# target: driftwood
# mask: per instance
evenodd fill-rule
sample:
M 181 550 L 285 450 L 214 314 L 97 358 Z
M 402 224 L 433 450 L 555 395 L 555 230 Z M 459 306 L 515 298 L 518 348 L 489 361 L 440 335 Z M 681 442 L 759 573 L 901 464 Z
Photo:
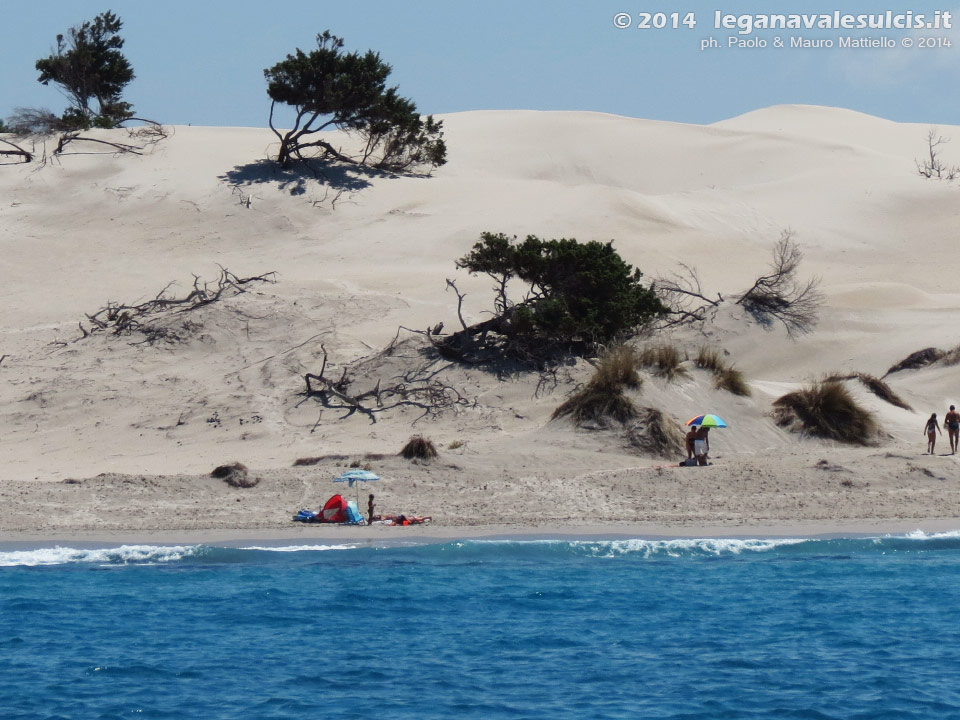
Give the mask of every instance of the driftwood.
M 319 373 L 305 373 L 304 378 L 306 387 L 304 399 L 315 398 L 326 408 L 346 411 L 341 419 L 359 413 L 367 416 L 372 423 L 376 423 L 378 414 L 402 407 L 419 409 L 423 412 L 414 420 L 414 424 L 424 417 L 436 415 L 444 411 L 473 404 L 459 390 L 439 379 L 439 374 L 451 365 L 441 366 L 438 358 L 428 359 L 425 363 L 391 378 L 386 386 L 379 378 L 372 389 L 356 392 L 351 388 L 353 381 L 346 366 L 342 371 L 339 378 L 335 380 L 326 376 L 328 354 L 325 346 L 321 344 L 323 359 Z M 398 340 L 396 336 L 388 347 L 376 356 L 372 360 L 392 353 Z M 314 430 L 320 421 L 319 417 Z
M 145 332 L 150 342 L 162 339 L 178 340 L 164 329 L 147 322 L 148 318 L 154 319 L 172 314 L 189 312 L 219 301 L 226 294 L 232 296 L 246 291 L 245 285 L 255 282 L 275 282 L 275 272 L 257 276 L 241 278 L 221 266 L 219 278 L 214 283 L 201 281 L 199 276 L 194 275 L 193 289 L 184 297 L 170 296 L 168 292 L 173 283 L 169 283 L 151 300 L 132 305 L 111 301 L 94 313 L 85 315 L 92 326 L 88 331 L 81 321 L 79 325 L 82 336 L 76 340 L 82 340 L 99 331 L 108 331 L 115 335 L 122 335 L 137 331 Z
M 6 139 L 0 138 L 0 142 L 15 149 L 12 150 L 0 149 L 0 156 L 14 156 L 21 157 L 24 163 L 30 163 L 34 156 L 29 151 L 25 150 L 18 145 Z
M 34 153 L 7 139 L 0 139 L 0 143 L 10 146 L 14 150 L 0 150 L 0 155 L 21 157 L 26 164 L 36 159 L 43 165 L 62 155 L 87 154 L 127 154 L 142 155 L 150 147 L 169 137 L 172 130 L 153 120 L 131 117 L 121 122 L 140 122 L 144 125 L 130 128 L 118 124 L 112 130 L 126 130 L 127 142 L 96 138 L 84 135 L 82 130 L 67 127 L 62 120 L 48 111 L 29 108 L 17 108 L 12 116 L 10 125 L 14 138 L 32 140 Z M 106 152 L 66 150 L 73 143 L 88 143 L 109 148 Z M 46 149 L 47 142 L 56 139 L 56 147 L 49 156 Z M 40 151 L 35 150 L 38 143 L 42 146 Z

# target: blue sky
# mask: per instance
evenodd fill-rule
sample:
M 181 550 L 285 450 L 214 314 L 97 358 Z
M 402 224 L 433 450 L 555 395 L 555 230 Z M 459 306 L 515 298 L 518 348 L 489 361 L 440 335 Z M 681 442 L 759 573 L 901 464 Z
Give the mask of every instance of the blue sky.
M 760 2 L 595 0 L 474 0 L 286 0 L 282 3 L 247 0 L 226 2 L 114 0 L 110 2 L 82 0 L 4 1 L 0 21 L 0 118 L 18 106 L 45 107 L 59 113 L 66 102 L 56 89 L 36 83 L 35 61 L 51 52 L 57 34 L 110 8 L 124 19 L 125 52 L 138 76 L 125 93 L 140 115 L 166 123 L 225 126 L 266 126 L 269 107 L 262 71 L 296 48 L 313 48 L 316 34 L 328 28 L 345 38 L 349 50 L 375 49 L 395 68 L 391 80 L 427 114 L 482 109 L 588 110 L 679 122 L 708 123 L 781 102 L 842 106 L 896 120 L 960 126 L 960 36 L 957 31 L 869 31 L 898 42 L 896 50 L 816 49 L 701 49 L 701 41 L 714 36 L 723 46 L 735 31 L 714 29 L 714 12 L 749 13 L 877 12 L 877 3 L 786 0 Z M 696 14 L 696 29 L 617 29 L 613 15 L 626 11 L 636 23 L 640 10 Z M 881 9 L 924 13 L 947 9 L 960 18 L 959 0 L 890 2 Z M 952 48 L 928 49 L 898 47 L 904 37 L 941 36 L 953 40 Z M 797 34 L 828 39 L 854 32 L 757 32 L 771 43 L 774 35 Z

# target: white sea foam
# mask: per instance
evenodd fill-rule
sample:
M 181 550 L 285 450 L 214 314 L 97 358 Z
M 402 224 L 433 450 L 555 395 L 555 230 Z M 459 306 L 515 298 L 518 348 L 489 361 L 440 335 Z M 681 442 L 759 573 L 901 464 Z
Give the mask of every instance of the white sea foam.
M 46 548 L 18 551 L 0 552 L 0 567 L 57 565 L 79 563 L 109 564 L 148 563 L 162 563 L 178 561 L 195 553 L 200 546 L 173 546 L 125 545 L 112 548 L 98 548 L 94 549 L 62 547 Z
M 251 546 L 239 548 L 241 550 L 275 552 L 323 551 L 344 550 L 350 550 L 355 549 L 360 546 L 352 544 L 339 544 L 337 545 L 307 545 L 285 546 Z
M 906 539 L 919 540 L 927 540 L 950 539 L 960 538 L 960 530 L 948 531 L 932 533 L 929 534 L 919 529 L 903 535 Z M 887 536 L 890 537 L 898 537 L 896 536 Z
M 572 544 L 576 546 L 594 547 L 598 556 L 613 557 L 630 554 L 640 554 L 646 557 L 658 556 L 679 557 L 695 554 L 713 555 L 718 556 L 726 554 L 736 555 L 746 552 L 766 552 L 781 547 L 799 544 L 808 541 L 797 538 L 767 539 L 698 538 L 678 538 L 666 540 L 627 539 L 595 543 L 580 541 Z

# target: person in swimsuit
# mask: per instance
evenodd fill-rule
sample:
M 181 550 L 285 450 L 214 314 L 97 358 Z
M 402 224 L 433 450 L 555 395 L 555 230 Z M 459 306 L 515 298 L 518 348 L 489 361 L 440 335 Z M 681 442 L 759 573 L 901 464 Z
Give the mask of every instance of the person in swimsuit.
M 691 428 L 685 437 L 685 441 L 688 460 L 695 458 L 694 447 L 698 429 L 697 427 L 691 427 Z
M 381 520 L 397 525 L 410 525 L 421 524 L 432 520 L 432 516 L 409 516 L 402 514 L 385 514 L 381 516 Z
M 943 433 L 941 432 L 936 413 L 933 413 L 926 423 L 924 431 L 927 435 L 928 441 L 928 454 L 934 454 L 934 450 L 936 441 L 936 436 L 937 432 Z
M 699 466 L 705 466 L 708 464 L 709 442 L 708 436 L 709 432 L 709 428 L 700 426 L 697 431 L 694 442 L 694 452 Z
M 948 435 L 950 442 L 951 450 L 951 454 L 956 454 L 960 440 L 960 413 L 957 412 L 954 405 L 951 405 L 949 410 L 944 419 L 944 423 L 948 431 Z
M 379 519 L 375 516 L 375 512 L 374 494 L 370 493 L 368 497 L 368 524 L 372 524 L 375 520 L 375 519 Z

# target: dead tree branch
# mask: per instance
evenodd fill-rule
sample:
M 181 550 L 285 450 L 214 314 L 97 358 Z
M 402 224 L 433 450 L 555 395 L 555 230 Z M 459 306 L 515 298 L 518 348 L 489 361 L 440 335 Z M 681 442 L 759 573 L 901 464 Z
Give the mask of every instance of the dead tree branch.
M 425 417 L 438 415 L 447 410 L 468 406 L 472 403 L 457 389 L 439 379 L 439 375 L 451 365 L 437 367 L 438 359 L 432 359 L 392 377 L 385 383 L 379 378 L 372 389 L 359 392 L 352 391 L 351 386 L 354 382 L 347 367 L 343 368 L 339 379 L 335 380 L 327 377 L 328 355 L 326 348 L 321 344 L 323 359 L 319 373 L 305 373 L 304 378 L 306 387 L 304 399 L 315 398 L 326 408 L 344 411 L 341 420 L 357 413 L 366 415 L 372 423 L 376 423 L 378 414 L 399 408 L 414 408 L 422 411 L 413 424 Z M 389 353 L 395 344 L 391 345 L 372 359 L 361 361 L 366 364 Z
M 157 321 L 172 315 L 192 311 L 219 301 L 224 295 L 231 296 L 246 292 L 245 286 L 254 282 L 275 282 L 275 271 L 252 277 L 241 278 L 221 266 L 219 278 L 214 282 L 201 282 L 200 277 L 195 275 L 192 289 L 185 297 L 178 297 L 168 294 L 173 282 L 169 283 L 151 300 L 133 305 L 111 301 L 94 313 L 85 315 L 93 327 L 88 331 L 80 322 L 79 327 L 83 334 L 80 340 L 100 331 L 109 331 L 115 335 L 123 335 L 138 331 L 146 335 L 146 341 L 151 343 L 161 339 L 175 341 L 182 339 L 168 329 L 158 325 Z
M 820 278 L 816 277 L 804 282 L 797 280 L 797 273 L 803 255 L 793 238 L 793 233 L 788 230 L 782 233 L 773 250 L 773 260 L 770 265 L 770 272 L 757 278 L 752 287 L 738 297 L 737 304 L 742 306 L 762 324 L 768 326 L 775 321 L 781 322 L 791 336 L 809 332 L 816 324 L 824 296 L 819 291 Z
M 457 314 L 463 330 L 466 331 L 468 327 L 462 315 L 462 307 L 464 299 L 467 295 L 465 293 L 461 293 L 456 286 L 454 281 L 448 278 L 446 280 L 446 288 L 454 291 L 457 296 L 458 300 Z
M 724 302 L 723 296 L 718 292 L 715 299 L 708 297 L 703 290 L 697 269 L 681 262 L 679 271 L 656 279 L 654 283 L 654 289 L 663 304 L 670 308 L 666 316 L 655 323 L 655 330 L 661 330 L 680 325 L 706 322 L 708 312 L 717 308 Z
M 953 180 L 960 174 L 960 167 L 947 165 L 940 156 L 942 146 L 946 145 L 951 140 L 940 135 L 938 129 L 934 127 L 928 130 L 927 139 L 927 156 L 923 161 L 919 160 L 915 161 L 918 172 L 922 177 Z
M 0 156 L 18 156 L 24 159 L 21 162 L 26 163 L 32 162 L 33 154 L 11 141 L 1 138 L 0 137 L 0 142 L 15 149 L 9 150 L 0 149 Z
M 47 139 L 57 138 L 57 146 L 51 155 L 106 154 L 95 152 L 65 152 L 66 147 L 72 143 L 90 143 L 113 148 L 108 153 L 142 155 L 147 148 L 171 136 L 171 130 L 161 124 L 151 120 L 140 118 L 130 118 L 122 122 L 138 121 L 144 125 L 127 129 L 118 124 L 112 131 L 125 130 L 127 139 L 131 142 L 121 142 L 109 139 L 97 138 L 82 134 L 82 130 L 71 127 L 48 110 L 33 108 L 16 108 L 8 121 L 14 137 L 42 139 L 45 145 Z M 6 144 L 14 146 L 16 151 L 0 151 L 0 154 L 24 156 L 24 162 L 30 162 L 35 156 L 7 140 L 3 140 Z M 42 159 L 44 163 L 48 160 L 45 152 Z

